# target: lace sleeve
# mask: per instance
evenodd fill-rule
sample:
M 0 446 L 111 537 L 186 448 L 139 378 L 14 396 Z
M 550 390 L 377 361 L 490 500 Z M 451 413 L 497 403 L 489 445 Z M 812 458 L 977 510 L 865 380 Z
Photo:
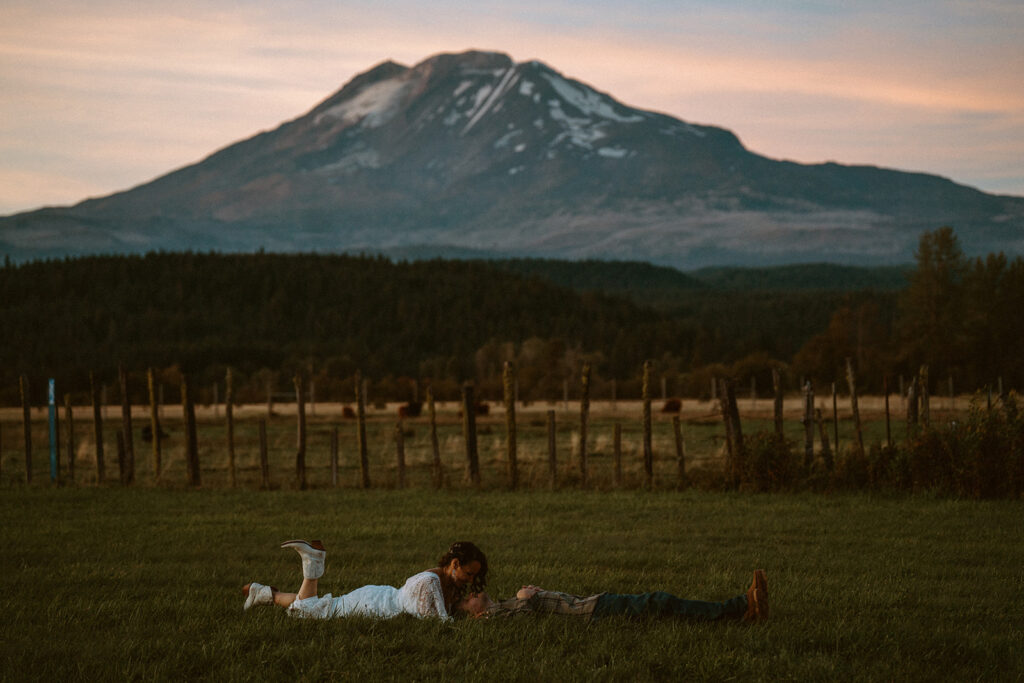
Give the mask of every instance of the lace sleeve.
M 407 583 L 408 597 L 415 614 L 420 617 L 438 617 L 444 620 L 450 620 L 444 601 L 440 580 L 438 576 L 432 572 L 423 572 L 411 578 Z

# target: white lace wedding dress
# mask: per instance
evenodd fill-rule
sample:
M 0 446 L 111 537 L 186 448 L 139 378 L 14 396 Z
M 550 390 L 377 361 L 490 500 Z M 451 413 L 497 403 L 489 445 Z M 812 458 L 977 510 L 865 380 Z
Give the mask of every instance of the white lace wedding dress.
M 362 615 L 380 618 L 389 618 L 405 613 L 420 617 L 438 617 L 445 621 L 451 619 L 445 606 L 439 576 L 431 571 L 423 571 L 409 578 L 400 589 L 390 586 L 369 585 L 361 587 L 341 596 L 335 597 L 328 593 L 323 596 L 294 601 L 287 611 L 290 616 L 305 618 L 325 619 L 355 615 Z

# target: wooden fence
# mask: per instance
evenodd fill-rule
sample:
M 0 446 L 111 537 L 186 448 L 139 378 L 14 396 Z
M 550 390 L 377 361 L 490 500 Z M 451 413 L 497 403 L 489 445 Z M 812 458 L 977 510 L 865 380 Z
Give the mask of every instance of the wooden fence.
M 814 389 L 808 381 L 802 388 L 803 466 L 808 469 L 816 459 L 829 472 L 839 451 L 839 407 L 836 383 L 831 385 L 831 442 L 827 417 L 815 405 Z M 421 417 L 422 403 L 408 403 L 400 409 L 393 430 L 396 486 L 403 489 L 408 485 L 405 446 L 406 420 L 418 420 L 429 429 L 431 483 L 436 489 L 447 485 L 453 474 L 442 465 L 435 400 L 429 387 L 426 392 L 426 418 Z M 723 429 L 724 473 L 730 485 L 737 486 L 747 457 L 735 382 L 725 377 L 716 380 L 712 389 Z M 50 410 L 51 482 L 74 483 L 76 443 L 75 417 L 70 395 L 64 395 L 64 448 L 56 410 Z M 514 364 L 504 364 L 503 379 L 505 486 L 513 490 L 521 486 Z M 482 406 L 471 383 L 464 384 L 460 404 L 465 482 L 476 489 L 482 486 L 477 420 Z M 121 400 L 121 427 L 116 434 L 118 481 L 126 487 L 135 484 L 135 427 L 129 397 L 128 376 L 122 367 L 118 372 Z M 200 454 L 193 390 L 187 377 L 182 377 L 180 388 L 187 486 L 202 486 Z M 586 488 L 590 485 L 589 454 L 591 398 L 590 394 L 591 368 L 585 363 L 580 373 L 576 486 Z M 905 408 L 906 434 L 911 437 L 931 422 L 928 369 L 923 366 L 900 396 Z M 147 423 L 142 428 L 142 439 L 151 443 L 153 483 L 164 483 L 163 426 L 158 388 L 151 369 L 147 374 L 149 404 Z M 360 488 L 372 488 L 368 441 L 365 382 L 357 371 L 354 380 L 354 427 Z M 652 440 L 651 362 L 646 362 L 642 369 L 641 424 L 642 487 L 654 488 L 654 450 Z M 307 489 L 307 403 L 309 388 L 302 374 L 293 379 L 296 419 L 295 486 Z M 683 426 L 679 413 L 682 401 L 667 401 L 661 412 L 671 414 L 675 488 L 686 488 L 690 483 Z M 231 370 L 225 376 L 224 434 L 229 486 L 238 486 L 235 434 L 236 420 Z M 90 389 L 95 481 L 106 482 L 101 391 L 90 373 Z M 20 377 L 21 417 L 24 440 L 24 482 L 33 483 L 32 424 L 28 377 Z M 865 448 L 853 363 L 847 360 L 846 378 L 853 431 L 850 448 L 863 457 Z M 553 488 L 560 486 L 556 433 L 558 420 L 555 409 L 545 411 L 547 438 L 547 484 Z M 269 405 L 267 417 L 258 418 L 260 488 L 272 487 L 266 422 L 273 413 Z M 614 487 L 622 487 L 622 421 L 613 423 L 612 450 L 612 479 Z M 331 486 L 339 486 L 339 425 L 330 427 L 329 464 Z M 777 371 L 773 377 L 773 424 L 776 435 L 783 435 L 783 389 Z M 893 447 L 888 381 L 884 383 L 885 441 Z M 0 461 L 2 465 L 5 434 L 0 428 Z

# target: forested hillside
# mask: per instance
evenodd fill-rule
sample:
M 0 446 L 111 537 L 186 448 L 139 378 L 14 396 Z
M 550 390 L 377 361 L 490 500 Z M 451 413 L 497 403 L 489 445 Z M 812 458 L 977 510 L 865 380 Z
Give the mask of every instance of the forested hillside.
M 381 258 L 307 255 L 150 254 L 145 256 L 95 257 L 7 266 L 0 271 L 0 326 L 5 335 L 2 386 L 7 402 L 19 374 L 55 376 L 77 390 L 86 387 L 89 370 L 109 378 L 120 364 L 132 369 L 177 367 L 211 381 L 231 365 L 244 376 L 262 370 L 326 369 L 334 376 L 350 376 L 357 368 L 370 377 L 395 376 L 472 379 L 479 350 L 490 342 L 529 343 L 536 354 L 556 353 L 560 362 L 568 350 L 600 350 L 610 374 L 628 374 L 645 358 L 673 348 L 687 349 L 694 332 L 685 323 L 645 310 L 625 300 L 594 293 L 581 294 L 534 278 L 525 278 L 478 263 L 429 261 L 395 264 Z
M 261 400 L 268 383 L 287 391 L 296 371 L 310 375 L 324 398 L 347 400 L 357 368 L 391 399 L 406 399 L 413 386 L 430 382 L 441 395 L 456 395 L 461 381 L 475 380 L 484 395 L 500 394 L 501 365 L 510 359 L 518 366 L 521 398 L 532 400 L 560 398 L 564 381 L 576 381 L 583 360 L 593 364 L 595 395 L 609 391 L 608 381 L 616 379 L 620 397 L 637 393 L 641 364 L 650 358 L 674 394 L 706 394 L 711 374 L 726 374 L 769 390 L 772 366 L 784 369 L 791 389 L 804 377 L 825 384 L 844 378 L 845 358 L 854 358 L 866 389 L 879 390 L 884 375 L 913 374 L 926 363 L 937 383 L 953 378 L 959 390 L 971 390 L 1003 378 L 1008 386 L 1022 386 L 1024 363 L 1017 347 L 1024 336 L 1024 262 L 998 255 L 972 261 L 964 257 L 952 229 L 923 234 L 917 263 L 901 291 L 882 285 L 849 291 L 850 281 L 878 284 L 878 271 L 826 278 L 819 288 L 736 287 L 736 282 L 793 278 L 793 271 L 719 274 L 704 281 L 678 271 L 633 263 L 534 261 L 424 261 L 395 263 L 379 256 L 157 253 L 140 256 L 89 257 L 0 267 L 0 329 L 4 335 L 0 368 L 0 403 L 18 403 L 18 375 L 31 377 L 32 401 L 41 403 L 45 377 L 58 378 L 62 392 L 88 391 L 90 372 L 109 385 L 120 365 L 139 376 L 153 366 L 171 386 L 183 370 L 204 387 L 223 379 L 226 368 L 233 368 L 241 400 Z M 821 265 L 812 272 L 836 273 Z

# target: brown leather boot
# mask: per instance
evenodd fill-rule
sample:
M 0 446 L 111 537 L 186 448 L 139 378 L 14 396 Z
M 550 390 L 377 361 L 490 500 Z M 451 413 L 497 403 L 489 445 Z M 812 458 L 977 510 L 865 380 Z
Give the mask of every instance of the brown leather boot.
M 769 608 L 768 593 L 766 575 L 764 570 L 755 570 L 751 585 L 746 594 L 748 602 L 748 606 L 743 618 L 744 621 L 751 623 L 767 619 L 769 615 Z

